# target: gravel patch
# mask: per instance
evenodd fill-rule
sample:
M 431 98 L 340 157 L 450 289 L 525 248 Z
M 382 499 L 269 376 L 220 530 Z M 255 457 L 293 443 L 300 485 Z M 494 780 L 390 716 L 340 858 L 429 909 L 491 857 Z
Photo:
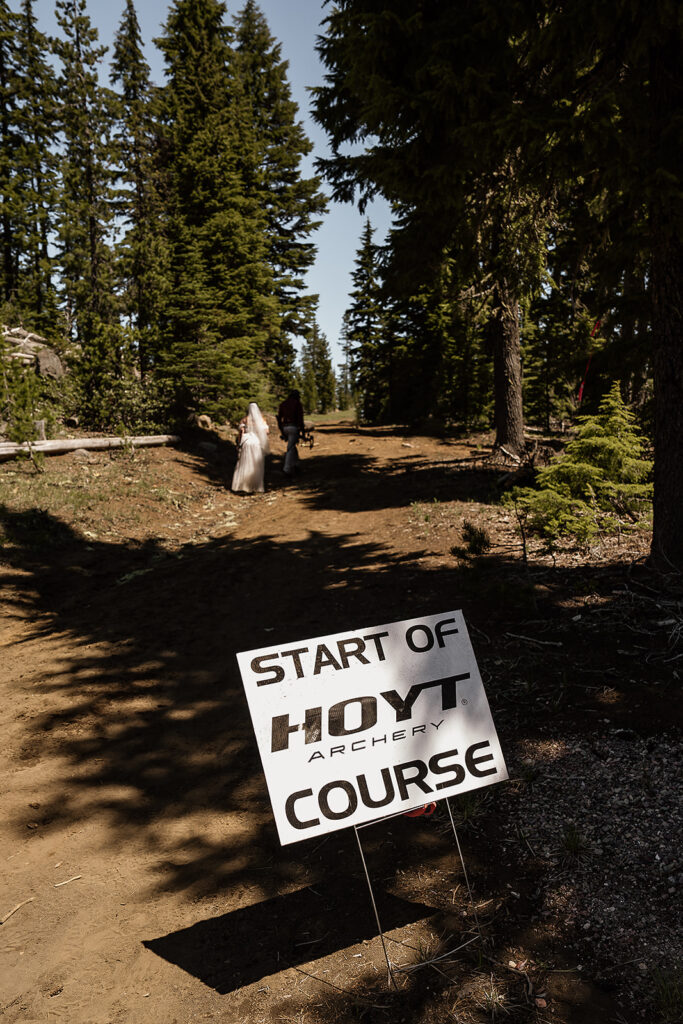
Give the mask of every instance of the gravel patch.
M 680 968 L 683 961 L 683 934 L 680 897 L 683 886 L 683 809 L 680 790 L 680 770 L 683 741 L 679 731 L 643 738 L 630 729 L 607 728 L 593 737 L 569 736 L 559 740 L 526 741 L 517 748 L 515 774 L 530 780 L 530 784 L 502 795 L 503 803 L 514 802 L 512 824 L 518 826 L 543 869 L 534 899 L 537 919 L 557 922 L 558 939 L 579 967 L 598 982 L 616 986 L 621 1003 L 637 1018 L 651 1020 L 658 973 Z

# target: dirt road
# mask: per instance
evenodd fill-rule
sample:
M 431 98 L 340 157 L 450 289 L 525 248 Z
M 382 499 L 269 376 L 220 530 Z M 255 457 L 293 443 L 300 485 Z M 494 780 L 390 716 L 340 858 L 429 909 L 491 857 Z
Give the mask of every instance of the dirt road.
M 543 677 L 557 680 L 565 654 L 551 624 L 565 626 L 589 598 L 609 604 L 618 574 L 640 549 L 626 545 L 590 570 L 568 556 L 571 589 L 545 572 L 531 579 L 523 570 L 513 523 L 494 503 L 500 470 L 488 463 L 487 439 L 441 440 L 338 424 L 318 429 L 316 447 L 303 451 L 301 478 L 292 485 L 279 473 L 279 441 L 265 495 L 237 496 L 227 491 L 233 449 L 171 451 L 50 459 L 39 482 L 27 467 L 0 466 L 5 541 L 0 553 L 3 616 L 0 640 L 2 803 L 0 918 L 28 899 L 0 928 L 0 1017 L 3 1021 L 78 1024 L 365 1020 L 446 1021 L 459 1000 L 461 1020 L 490 1020 L 491 986 L 530 1020 L 604 1022 L 617 997 L 578 973 L 547 976 L 548 962 L 567 969 L 565 936 L 547 918 L 528 928 L 538 865 L 520 874 L 519 860 L 502 863 L 500 821 L 485 807 L 462 816 L 480 913 L 491 938 L 490 961 L 464 958 L 447 979 L 427 970 L 397 997 L 385 991 L 385 970 L 351 833 L 279 848 L 235 660 L 235 651 L 461 607 L 473 630 L 499 731 L 516 770 L 515 743 L 534 741 L 550 713 L 538 688 L 525 696 L 522 676 L 544 655 Z M 406 941 L 398 959 L 423 957 L 449 934 L 473 923 L 456 864 L 439 816 L 424 827 L 405 820 L 368 840 L 393 942 Z M 494 546 L 483 560 L 457 557 L 465 518 L 489 530 Z M 588 674 L 620 663 L 617 645 L 625 627 L 583 663 Z M 571 698 L 553 712 L 554 729 L 585 722 L 588 689 L 581 687 L 581 715 Z M 650 700 L 646 717 L 653 730 L 667 709 Z M 617 698 L 609 714 L 629 726 L 627 706 Z M 507 702 L 495 691 L 505 669 Z

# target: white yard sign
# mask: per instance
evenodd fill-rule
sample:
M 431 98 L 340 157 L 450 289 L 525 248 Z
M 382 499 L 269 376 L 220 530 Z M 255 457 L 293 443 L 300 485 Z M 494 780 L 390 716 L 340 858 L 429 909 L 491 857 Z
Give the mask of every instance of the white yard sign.
M 455 611 L 245 652 L 237 656 L 282 845 L 347 827 L 507 779 L 507 771 L 462 613 Z

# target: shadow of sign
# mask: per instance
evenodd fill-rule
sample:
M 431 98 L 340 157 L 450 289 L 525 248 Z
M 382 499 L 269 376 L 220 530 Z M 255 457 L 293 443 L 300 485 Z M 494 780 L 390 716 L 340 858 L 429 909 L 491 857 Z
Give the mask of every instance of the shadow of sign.
M 377 935 L 376 925 L 363 880 L 344 878 L 330 884 L 321 882 L 319 890 L 309 887 L 203 921 L 164 936 L 143 942 L 144 946 L 164 959 L 178 966 L 221 994 L 226 994 L 288 968 L 319 959 Z M 435 908 L 408 901 L 376 888 L 375 893 L 384 930 L 389 931 L 434 915 Z

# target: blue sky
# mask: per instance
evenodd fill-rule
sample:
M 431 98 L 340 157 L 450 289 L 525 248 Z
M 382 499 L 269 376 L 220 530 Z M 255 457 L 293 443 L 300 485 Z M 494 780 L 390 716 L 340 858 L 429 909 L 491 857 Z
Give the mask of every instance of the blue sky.
M 369 216 L 376 230 L 375 241 L 381 242 L 389 226 L 390 218 L 386 204 L 380 201 L 371 204 L 363 218 L 352 205 L 332 204 L 314 239 L 318 247 L 318 258 L 308 277 L 308 288 L 320 295 L 318 321 L 329 342 L 335 363 L 342 359 L 338 342 L 342 316 L 348 304 L 348 293 L 351 287 L 350 276 L 365 217 Z M 267 20 L 272 34 L 281 43 L 283 58 L 289 62 L 289 79 L 293 96 L 299 106 L 301 119 L 315 150 L 306 165 L 306 173 L 312 173 L 312 159 L 327 154 L 326 134 L 314 123 L 309 113 L 310 99 L 306 88 L 322 82 L 323 70 L 315 50 L 315 43 L 324 14 L 322 0 L 259 0 L 259 5 Z M 153 80 L 160 85 L 163 80 L 163 60 L 151 39 L 159 35 L 166 17 L 167 5 L 149 0 L 137 0 L 136 6 L 146 53 Z M 122 16 L 125 0 L 86 0 L 90 21 L 98 30 L 101 44 L 110 46 Z M 54 0 L 36 0 L 34 9 L 42 31 L 54 34 L 57 30 L 54 14 Z M 233 3 L 228 0 L 228 16 L 241 8 L 243 0 Z

